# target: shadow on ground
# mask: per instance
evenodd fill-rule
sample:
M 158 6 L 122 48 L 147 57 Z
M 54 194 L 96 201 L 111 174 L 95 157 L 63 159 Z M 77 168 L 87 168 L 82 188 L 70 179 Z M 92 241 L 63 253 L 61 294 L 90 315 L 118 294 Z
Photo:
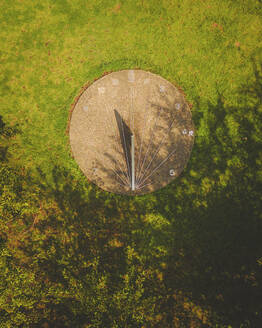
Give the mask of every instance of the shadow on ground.
M 231 107 L 224 104 L 223 95 L 218 94 L 216 105 L 208 104 L 208 110 L 202 114 L 196 113 L 193 118 L 196 125 L 205 124 L 206 136 L 197 135 L 187 172 L 177 183 L 156 194 L 159 212 L 173 224 L 175 244 L 171 252 L 164 278 L 167 289 L 187 291 L 191 296 L 194 303 L 209 307 L 220 319 L 221 324 L 229 324 L 235 327 L 257 327 L 261 325 L 262 319 L 262 307 L 260 302 L 262 289 L 261 263 L 262 249 L 261 236 L 262 232 L 261 181 L 261 159 L 262 149 L 261 126 L 262 82 L 261 65 L 254 64 L 254 73 L 256 80 L 253 85 L 241 89 L 239 94 L 237 106 Z
M 222 95 L 218 93 L 217 104 L 208 104 L 208 109 L 202 113 L 195 113 L 193 117 L 196 127 L 204 126 L 201 131 L 206 133 L 197 135 L 187 170 L 173 183 L 155 193 L 140 197 L 121 196 L 104 192 L 92 184 L 81 185 L 69 171 L 61 167 L 55 167 L 52 172 L 54 184 L 50 186 L 42 170 L 38 170 L 40 179 L 34 179 L 28 174 L 25 178 L 28 186 L 39 193 L 40 211 L 28 224 L 18 249 L 23 252 L 23 258 L 17 257 L 18 264 L 35 272 L 43 285 L 56 284 L 67 290 L 75 290 L 75 294 L 61 298 L 57 304 L 51 300 L 45 306 L 50 309 L 49 319 L 42 320 L 52 326 L 61 327 L 73 325 L 79 327 L 85 324 L 92 324 L 96 327 L 109 327 L 114 321 L 127 327 L 141 327 L 144 322 L 150 327 L 174 327 L 176 322 L 182 327 L 188 327 L 193 324 L 197 327 L 214 327 L 216 323 L 236 327 L 259 327 L 262 321 L 261 288 L 262 227 L 261 206 L 261 115 L 262 83 L 261 66 L 254 64 L 256 83 L 239 91 L 239 103 L 234 107 L 226 106 Z M 123 277 L 128 274 L 132 277 L 126 291 Z M 118 293 L 121 300 L 119 307 L 114 296 Z M 142 285 L 136 282 L 144 273 Z M 105 278 L 105 288 L 98 287 Z M 181 301 L 177 300 L 181 293 L 185 296 Z M 135 298 L 136 292 L 141 292 L 141 297 Z M 133 256 L 127 252 L 133 249 Z M 138 312 L 142 319 L 136 317 Z

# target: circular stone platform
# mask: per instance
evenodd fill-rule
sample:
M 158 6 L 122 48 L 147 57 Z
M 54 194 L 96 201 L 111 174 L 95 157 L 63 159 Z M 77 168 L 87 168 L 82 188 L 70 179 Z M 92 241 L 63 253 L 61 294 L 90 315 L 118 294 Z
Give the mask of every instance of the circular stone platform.
M 160 76 L 141 70 L 124 70 L 108 74 L 97 80 L 82 93 L 75 104 L 72 113 L 69 128 L 70 142 L 73 156 L 88 179 L 106 191 L 122 194 L 136 195 L 149 193 L 163 187 L 175 179 L 184 169 L 189 159 L 194 140 L 194 128 L 189 107 L 182 93 L 172 84 Z M 131 139 L 133 141 L 133 152 Z

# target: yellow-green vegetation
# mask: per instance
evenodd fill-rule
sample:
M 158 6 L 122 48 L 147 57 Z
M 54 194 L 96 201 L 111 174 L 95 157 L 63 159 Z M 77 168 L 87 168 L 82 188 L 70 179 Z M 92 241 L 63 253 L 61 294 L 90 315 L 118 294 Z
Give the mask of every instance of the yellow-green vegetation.
M 0 327 L 104 327 L 180 327 L 262 327 L 262 259 L 262 198 L 262 135 L 261 131 L 262 105 L 262 1 L 238 0 L 120 0 L 65 0 L 47 1 L 18 0 L 12 1 L 2 0 L 0 15 L 1 70 L 0 83 L 0 285 Z M 106 72 L 130 68 L 138 68 L 159 74 L 182 88 L 192 106 L 192 114 L 197 133 L 190 161 L 182 175 L 171 184 L 157 192 L 140 197 L 128 197 L 107 193 L 87 181 L 70 154 L 69 139 L 66 131 L 70 106 L 83 85 L 100 77 Z

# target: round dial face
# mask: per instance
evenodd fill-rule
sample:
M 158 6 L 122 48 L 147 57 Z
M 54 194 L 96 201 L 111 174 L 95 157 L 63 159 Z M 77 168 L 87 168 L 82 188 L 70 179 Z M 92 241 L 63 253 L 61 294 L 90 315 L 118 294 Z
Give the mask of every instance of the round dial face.
M 175 86 L 165 79 L 152 73 L 141 70 L 123 70 L 108 74 L 97 80 L 86 89 L 79 97 L 74 106 L 71 116 L 69 134 L 72 154 L 86 177 L 104 190 L 120 194 L 137 195 L 152 192 L 163 187 L 175 179 L 184 169 L 189 159 L 193 144 L 195 133 L 190 109 L 183 95 Z

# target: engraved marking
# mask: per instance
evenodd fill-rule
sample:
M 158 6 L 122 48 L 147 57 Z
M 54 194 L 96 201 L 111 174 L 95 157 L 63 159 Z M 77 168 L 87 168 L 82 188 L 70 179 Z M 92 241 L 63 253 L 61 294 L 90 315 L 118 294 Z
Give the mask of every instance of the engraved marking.
M 161 85 L 160 87 L 160 91 L 161 93 L 165 92 L 165 86 Z
M 130 82 L 134 82 L 135 80 L 135 75 L 133 70 L 129 70 L 128 73 L 128 81 Z
M 98 87 L 98 90 L 99 94 L 104 94 L 105 92 L 105 88 L 103 87 Z
M 169 176 L 174 176 L 175 174 L 175 170 L 174 169 L 170 169 L 169 174 L 171 175 Z
M 119 80 L 117 79 L 113 79 L 112 77 L 111 81 L 112 79 L 112 84 L 115 86 L 119 85 Z

